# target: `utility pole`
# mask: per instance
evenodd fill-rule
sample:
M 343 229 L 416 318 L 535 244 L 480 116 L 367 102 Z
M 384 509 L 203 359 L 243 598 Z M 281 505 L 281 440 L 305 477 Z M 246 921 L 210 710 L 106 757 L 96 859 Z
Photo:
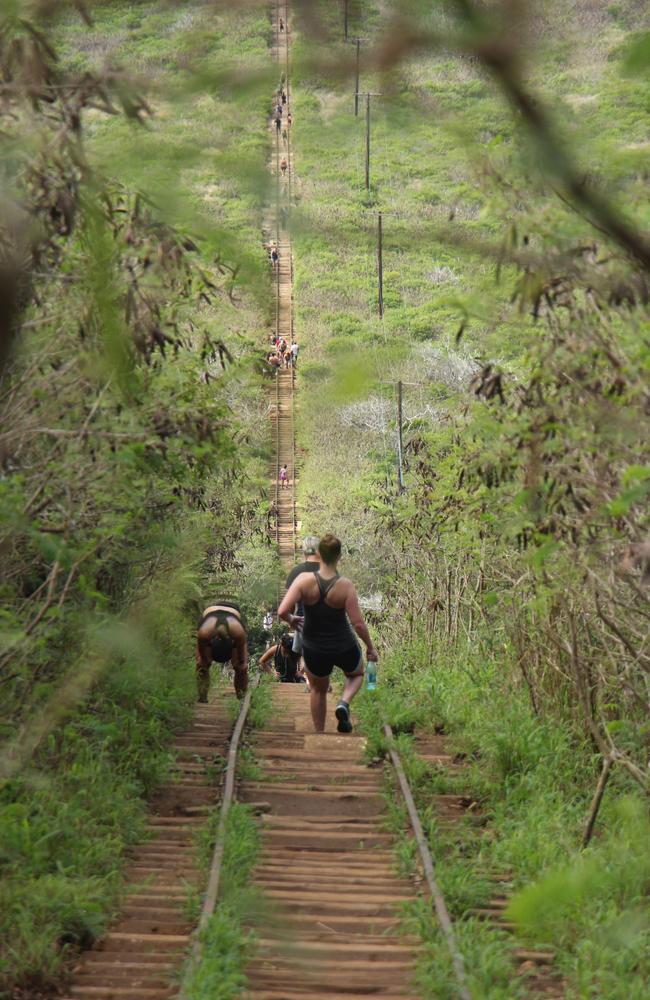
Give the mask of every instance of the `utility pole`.
M 348 40 L 348 30 L 349 0 L 344 0 L 344 38 L 347 43 Z
M 377 247 L 378 269 L 378 308 L 379 316 L 383 317 L 384 312 L 383 295 L 383 237 L 382 214 L 380 211 L 378 214 Z
M 365 92 L 366 104 L 366 140 L 365 163 L 365 186 L 366 190 L 370 190 L 370 118 L 371 98 L 382 96 L 382 93 L 373 93 Z M 358 98 L 358 91 L 354 96 Z
M 397 445 L 398 481 L 398 491 L 401 493 L 404 489 L 403 464 L 403 436 L 402 432 L 403 418 L 402 393 L 402 381 L 397 381 L 397 430 L 398 434 Z
M 405 382 L 401 381 L 389 380 L 382 380 L 382 384 L 396 386 L 397 394 L 397 452 L 396 456 L 397 462 L 398 492 L 401 493 L 405 491 L 404 472 L 403 449 L 403 385 L 421 388 L 430 388 L 430 383 L 418 382 Z
M 370 93 L 367 93 L 366 98 L 366 143 L 365 166 L 365 187 L 367 191 L 370 189 L 370 104 L 371 98 Z
M 358 36 L 356 39 L 356 58 L 355 81 L 355 117 L 358 117 L 359 105 L 360 66 L 360 46 L 361 40 Z

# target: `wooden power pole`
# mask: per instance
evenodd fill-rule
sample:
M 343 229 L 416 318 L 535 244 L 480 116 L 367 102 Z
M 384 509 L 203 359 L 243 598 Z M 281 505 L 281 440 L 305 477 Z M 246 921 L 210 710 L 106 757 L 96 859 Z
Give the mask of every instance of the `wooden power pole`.
M 355 80 L 355 117 L 358 117 L 359 105 L 360 68 L 360 46 L 361 40 L 358 36 L 356 39 L 356 57 Z
M 371 93 L 367 92 L 363 95 L 366 99 L 366 139 L 365 162 L 365 186 L 366 190 L 370 190 L 370 138 L 371 134 L 370 130 L 371 116 L 371 98 L 382 96 L 382 93 Z M 358 99 L 359 94 L 357 91 L 354 97 Z
M 371 97 L 370 93 L 366 93 L 366 142 L 365 165 L 365 187 L 368 191 L 370 187 L 370 107 Z
M 383 317 L 384 313 L 383 294 L 383 237 L 382 214 L 380 211 L 378 214 L 377 244 L 378 278 L 378 308 L 379 316 Z
M 404 385 L 422 388 L 430 388 L 430 383 L 418 382 L 407 382 L 391 380 L 382 380 L 382 384 L 388 385 L 396 387 L 397 399 L 397 440 L 396 459 L 398 483 L 398 492 L 401 493 L 405 491 L 404 470 L 403 441 L 403 387 Z
M 402 381 L 397 381 L 397 448 L 398 480 L 398 491 L 403 492 L 404 488 L 403 465 L 403 429 L 402 431 L 403 419 L 402 386 Z

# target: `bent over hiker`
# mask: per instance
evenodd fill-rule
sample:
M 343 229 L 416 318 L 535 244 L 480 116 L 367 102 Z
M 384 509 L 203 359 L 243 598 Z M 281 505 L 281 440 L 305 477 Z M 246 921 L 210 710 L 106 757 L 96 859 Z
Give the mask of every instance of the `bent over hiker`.
M 361 687 L 364 673 L 363 656 L 355 635 L 359 636 L 366 646 L 368 660 L 377 661 L 377 654 L 359 606 L 357 592 L 351 580 L 339 576 L 337 568 L 341 553 L 341 542 L 333 535 L 329 534 L 320 539 L 318 550 L 321 565 L 318 572 L 301 573 L 290 586 L 278 609 L 278 616 L 303 633 L 303 655 L 310 686 L 310 708 L 316 732 L 324 732 L 326 716 L 326 699 L 330 676 L 335 665 L 342 670 L 346 679 L 342 697 L 335 709 L 339 732 L 346 733 L 352 730 L 350 718 L 350 703 Z M 300 601 L 304 606 L 304 616 L 292 614 L 293 608 Z
M 298 676 L 300 655 L 294 653 L 292 649 L 294 636 L 287 632 L 277 644 L 270 646 L 260 658 L 259 663 L 260 668 L 265 672 L 271 672 L 271 663 L 277 679 L 283 683 L 298 683 Z
M 248 650 L 246 625 L 240 608 L 233 602 L 224 600 L 206 608 L 198 624 L 196 658 L 196 666 L 198 701 L 207 704 L 210 678 L 210 667 L 212 662 L 231 663 L 234 671 L 234 688 L 238 697 L 242 697 L 248 686 Z

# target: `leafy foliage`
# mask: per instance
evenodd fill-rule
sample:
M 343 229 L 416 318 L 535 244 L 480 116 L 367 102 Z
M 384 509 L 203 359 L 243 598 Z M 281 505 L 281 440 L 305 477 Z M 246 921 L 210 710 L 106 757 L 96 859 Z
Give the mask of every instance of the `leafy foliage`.
M 532 881 L 547 868 L 574 863 L 602 759 L 615 762 L 598 823 L 615 852 L 628 836 L 613 807 L 618 795 L 642 801 L 648 790 L 647 535 L 648 212 L 642 194 L 647 155 L 643 48 L 648 19 L 634 2 L 610 10 L 519 4 L 367 5 L 357 5 L 353 33 L 363 36 L 362 90 L 379 94 L 371 110 L 371 186 L 364 190 L 365 121 L 352 111 L 353 56 L 342 43 L 339 19 L 322 4 L 304 25 L 301 89 L 295 96 L 302 201 L 298 231 L 297 302 L 307 341 L 302 357 L 317 386 L 314 417 L 304 414 L 303 443 L 307 458 L 300 483 L 309 529 L 338 531 L 346 545 L 345 568 L 377 610 L 370 616 L 384 643 L 378 704 L 364 706 L 371 755 L 382 752 L 381 710 L 406 734 L 415 726 L 444 725 L 470 764 L 463 789 L 482 799 L 495 831 L 493 848 L 464 830 L 462 857 L 433 824 L 430 834 L 457 917 L 475 900 L 468 887 L 489 864 L 514 870 L 516 882 Z M 557 934 L 550 934 L 575 996 L 621 996 L 607 963 L 617 966 L 629 993 L 642 995 L 644 931 L 630 933 L 630 952 L 596 953 L 609 925 L 638 927 L 638 895 L 599 881 L 574 924 L 575 905 L 557 913 Z M 514 996 L 493 937 L 473 949 L 471 926 L 464 944 L 486 978 L 474 984 L 481 996 Z M 351 343 L 366 363 L 351 400 L 335 394 Z M 383 211 L 384 316 L 377 316 L 376 211 Z M 423 809 L 444 780 L 411 765 Z M 397 481 L 397 381 L 403 382 L 403 491 Z M 339 62 L 309 63 L 309 43 L 326 37 Z M 428 980 L 440 988 L 441 969 Z
M 1 598 L 0 822 L 2 887 L 1 990 L 54 989 L 78 945 L 87 945 L 101 932 L 119 900 L 125 850 L 142 834 L 144 799 L 168 772 L 171 732 L 183 723 L 195 694 L 192 646 L 197 613 L 220 592 L 232 593 L 264 563 L 267 572 L 244 602 L 253 618 L 275 591 L 277 558 L 266 542 L 264 507 L 268 450 L 255 339 L 265 319 L 260 304 L 267 289 L 256 257 L 265 151 L 262 104 L 266 78 L 254 65 L 266 53 L 266 21 L 256 10 L 221 12 L 202 4 L 40 4 L 20 2 L 3 7 L 0 43 L 3 129 L 0 286 L 2 297 L 0 421 Z M 225 84 L 240 58 L 248 58 L 252 81 L 239 91 Z M 211 136 L 216 110 L 239 120 L 239 128 Z M 197 158 L 187 144 L 187 119 L 206 148 Z M 258 137 L 235 155 L 240 129 Z M 214 156 L 218 147 L 224 168 L 215 176 Z M 141 169 L 156 153 L 159 169 Z M 172 50 L 184 65 L 166 62 Z
M 210 997 L 226 1000 L 240 995 L 247 982 L 244 971 L 255 947 L 256 936 L 245 927 L 260 911 L 260 891 L 248 885 L 252 869 L 256 863 L 259 846 L 259 833 L 249 807 L 235 802 L 228 813 L 222 869 L 219 907 L 209 921 L 202 938 L 202 960 L 190 969 L 185 985 L 188 997 L 194 1000 Z

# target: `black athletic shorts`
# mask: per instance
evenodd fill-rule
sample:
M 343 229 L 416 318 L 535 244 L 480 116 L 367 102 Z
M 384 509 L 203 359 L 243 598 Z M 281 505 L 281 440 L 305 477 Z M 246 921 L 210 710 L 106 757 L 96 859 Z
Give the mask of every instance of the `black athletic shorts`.
M 362 663 L 363 658 L 361 648 L 356 644 L 342 653 L 323 653 L 308 649 L 303 646 L 303 656 L 307 670 L 316 677 L 327 677 L 331 675 L 334 666 L 339 667 L 346 675 L 355 674 Z

